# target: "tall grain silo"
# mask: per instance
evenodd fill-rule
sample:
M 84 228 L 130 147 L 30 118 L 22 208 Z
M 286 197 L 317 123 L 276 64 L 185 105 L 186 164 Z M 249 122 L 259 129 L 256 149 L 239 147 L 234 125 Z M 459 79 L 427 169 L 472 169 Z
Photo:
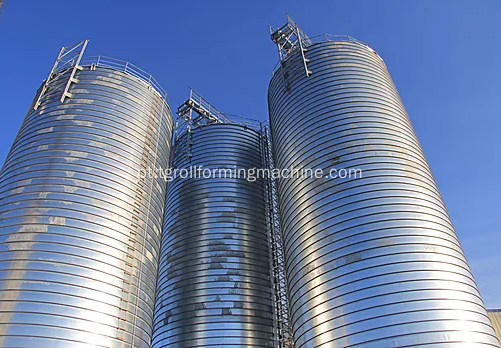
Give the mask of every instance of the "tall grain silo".
M 279 199 L 284 239 L 285 265 L 288 278 L 291 321 L 296 348 L 317 347 L 470 347 L 499 346 L 475 282 L 432 174 L 402 102 L 384 63 L 377 53 L 366 45 L 350 37 L 324 35 L 310 39 L 289 17 L 287 24 L 272 33 L 272 40 L 278 44 L 281 60 L 269 84 L 268 98 L 276 166 L 280 168 L 319 168 L 329 173 L 330 169 L 357 168 L 362 170 L 362 178 L 283 179 L 278 182 Z
M 237 177 L 230 172 L 235 169 L 263 168 L 263 146 L 261 133 L 253 126 L 235 122 L 228 119 L 192 90 L 189 100 L 179 108 L 178 113 L 187 119 L 180 126 L 172 158 L 172 170 L 179 170 L 179 174 L 168 186 L 163 236 L 162 242 L 152 348 L 169 347 L 274 347 L 274 315 L 272 293 L 270 250 L 267 224 L 265 180 L 247 181 L 244 176 Z M 217 174 L 217 170 L 230 170 L 227 174 Z M 196 174 L 199 168 L 207 171 Z M 185 177 L 192 171 L 192 177 Z
M 162 178 L 152 180 L 137 174 L 149 168 L 168 166 L 173 119 L 165 94 L 152 77 L 130 63 L 105 57 L 83 57 L 87 40 L 77 45 L 63 48 L 48 78 L 42 85 L 24 121 L 1 171 L 0 186 L 0 347 L 150 347 L 157 268 L 166 184 Z

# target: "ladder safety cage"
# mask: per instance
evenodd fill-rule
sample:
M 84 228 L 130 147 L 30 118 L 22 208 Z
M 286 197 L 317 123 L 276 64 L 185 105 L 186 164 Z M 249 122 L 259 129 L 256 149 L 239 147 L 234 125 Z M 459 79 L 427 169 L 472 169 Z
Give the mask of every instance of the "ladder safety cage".
M 282 26 L 276 30 L 269 26 L 271 40 L 278 46 L 279 57 L 285 84 L 286 90 L 289 90 L 289 88 L 285 66 L 286 60 L 294 53 L 299 51 L 301 55 L 304 70 L 307 77 L 308 77 L 313 73 L 308 67 L 309 59 L 306 58 L 307 47 L 312 45 L 312 41 L 290 16 L 287 13 L 287 22 Z
M 276 339 L 275 348 L 293 348 L 292 331 L 290 325 L 287 284 L 283 246 L 283 238 L 281 232 L 280 219 L 276 181 L 271 174 L 275 168 L 274 163 L 270 128 L 264 125 L 261 130 L 263 149 L 263 166 L 271 172 L 265 181 L 268 235 L 269 239 L 271 260 L 272 291 L 273 297 L 275 319 L 274 317 Z

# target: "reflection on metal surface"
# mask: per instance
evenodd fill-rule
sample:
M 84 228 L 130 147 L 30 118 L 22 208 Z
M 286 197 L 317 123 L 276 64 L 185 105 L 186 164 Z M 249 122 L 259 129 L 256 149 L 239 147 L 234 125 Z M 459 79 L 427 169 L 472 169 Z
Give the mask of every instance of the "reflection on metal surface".
M 279 180 L 278 187 L 289 293 L 291 320 L 296 347 L 362 347 L 379 348 L 413 346 L 462 347 L 499 346 L 474 280 L 439 192 L 401 100 L 384 63 L 374 51 L 355 40 L 314 42 L 306 51 L 307 66 L 313 73 L 308 77 L 304 72 L 304 61 L 299 51 L 288 57 L 271 79 L 268 96 L 276 166 L 280 168 L 300 167 L 325 169 L 355 167 L 363 170 L 363 178 L 306 180 L 294 179 Z M 287 76 L 287 87 L 282 76 Z
M 266 222 L 264 180 L 249 182 L 245 178 L 212 178 L 198 178 L 176 179 L 168 184 L 168 190 L 161 253 L 157 299 L 154 324 L 153 347 L 274 347 L 274 324 L 268 238 Z M 178 138 L 173 155 L 172 168 L 184 168 L 202 165 L 206 168 L 245 168 L 262 167 L 262 150 L 261 135 L 255 130 L 236 124 L 214 123 L 200 126 Z
M 173 123 L 169 107 L 160 93 L 142 79 L 118 70 L 101 66 L 78 64 L 53 71 L 40 99 L 36 98 L 24 121 L 1 172 L 0 189 L 0 347 L 149 347 L 151 337 L 155 287 L 165 189 L 165 180 L 140 179 L 137 174 L 141 168 L 158 166 L 167 167 Z M 74 75 L 63 103 L 60 102 L 73 71 Z

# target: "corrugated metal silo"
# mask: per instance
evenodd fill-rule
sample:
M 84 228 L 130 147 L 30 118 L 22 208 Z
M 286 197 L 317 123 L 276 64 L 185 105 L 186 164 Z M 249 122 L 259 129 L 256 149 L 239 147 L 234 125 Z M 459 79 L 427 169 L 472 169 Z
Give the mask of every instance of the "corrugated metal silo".
M 270 250 L 268 242 L 264 180 L 248 181 L 243 177 L 237 178 L 229 174 L 208 178 L 210 173 L 206 172 L 206 178 L 177 178 L 168 184 L 168 189 L 162 242 L 153 339 L 153 347 L 274 347 L 274 324 L 270 267 Z M 239 168 L 246 169 L 263 167 L 261 134 L 255 130 L 240 124 L 210 123 L 195 127 L 180 136 L 173 149 L 172 169 L 206 168 L 206 170 Z M 188 104 L 194 101 L 190 98 Z
M 360 168 L 363 172 L 363 178 L 327 179 L 285 179 L 278 182 L 279 197 L 290 298 L 290 314 L 296 348 L 309 347 L 460 347 L 499 346 L 471 272 L 431 172 L 402 102 L 384 63 L 371 48 L 349 37 L 307 37 L 290 19 L 286 25 L 273 33 L 272 38 L 279 46 L 282 60 L 270 83 L 268 94 L 271 125 L 275 152 L 275 163 L 278 168 L 320 168 L 328 172 L 332 168 Z
M 153 320 L 154 298 L 166 184 L 163 179 L 152 180 L 138 177 L 138 172 L 149 167 L 168 166 L 173 120 L 165 95 L 151 77 L 129 63 L 103 57 L 81 58 L 87 41 L 75 46 L 63 49 L 49 78 L 42 86 L 21 127 L 1 172 L 0 187 L 0 347 L 149 347 Z

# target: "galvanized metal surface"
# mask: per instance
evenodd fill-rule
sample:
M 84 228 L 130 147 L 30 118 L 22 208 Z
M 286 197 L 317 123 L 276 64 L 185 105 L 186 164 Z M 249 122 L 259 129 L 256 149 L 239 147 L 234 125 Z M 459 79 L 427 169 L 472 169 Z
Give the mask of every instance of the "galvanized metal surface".
M 297 179 L 279 180 L 278 186 L 290 300 L 291 319 L 296 347 L 439 347 L 462 347 L 499 346 L 476 285 L 433 177 L 400 98 L 385 65 L 378 55 L 365 45 L 351 41 L 313 43 L 307 50 L 308 68 L 314 73 L 306 78 L 300 54 L 291 55 L 274 75 L 269 86 L 269 108 L 277 168 L 314 168 L 359 168 L 363 170 L 363 178 L 303 180 Z M 284 91 L 284 79 L 288 79 L 289 91 Z
M 157 268 L 166 184 L 163 179 L 140 179 L 137 174 L 141 169 L 158 166 L 167 167 L 168 163 L 173 122 L 169 107 L 157 91 L 140 78 L 109 68 L 84 66 L 82 71 L 78 69 L 64 104 L 60 100 L 72 69 L 68 68 L 55 73 L 36 110 L 31 107 L 1 171 L 0 188 L 0 347 L 150 347 Z
M 274 325 L 269 248 L 266 222 L 264 180 L 251 181 L 229 177 L 208 179 L 177 179 L 169 183 L 164 224 L 153 340 L 153 348 L 168 347 L 273 347 L 274 337 Z M 174 170 L 198 165 L 208 169 L 221 168 L 245 168 L 262 167 L 261 141 L 259 133 L 249 128 L 233 124 L 211 124 L 196 128 L 178 139 L 174 152 L 172 166 Z

